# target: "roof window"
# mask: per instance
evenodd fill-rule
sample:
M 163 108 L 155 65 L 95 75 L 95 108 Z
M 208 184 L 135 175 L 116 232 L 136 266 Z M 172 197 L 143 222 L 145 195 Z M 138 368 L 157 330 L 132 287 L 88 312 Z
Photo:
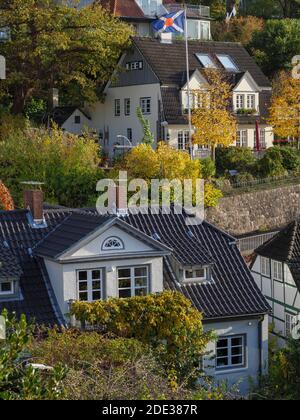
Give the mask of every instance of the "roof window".
M 217 54 L 217 57 L 220 62 L 224 68 L 228 71 L 232 71 L 236 72 L 239 70 L 238 68 L 230 56 L 221 54 Z
M 209 54 L 203 54 L 197 53 L 196 56 L 199 61 L 203 66 L 203 67 L 208 68 L 216 68 L 216 66 Z

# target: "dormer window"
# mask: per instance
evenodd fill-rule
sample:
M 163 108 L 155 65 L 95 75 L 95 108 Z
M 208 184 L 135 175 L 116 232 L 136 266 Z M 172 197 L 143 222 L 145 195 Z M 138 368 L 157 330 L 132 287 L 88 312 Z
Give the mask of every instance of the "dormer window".
M 0 280 L 0 296 L 4 296 L 13 295 L 14 293 L 14 281 L 10 280 L 3 280 L 5 281 Z
M 210 271 L 209 267 L 193 267 L 191 268 L 185 268 L 183 271 L 183 282 L 191 283 L 196 282 L 202 282 L 211 280 L 210 275 Z
M 199 52 L 196 56 L 199 61 L 202 65 L 203 67 L 208 68 L 216 68 L 216 66 L 209 54 L 200 54 Z
M 222 65 L 227 71 L 236 72 L 239 70 L 238 68 L 230 56 L 221 54 L 217 54 L 217 57 L 220 62 Z
M 103 244 L 102 246 L 102 250 L 105 251 L 119 250 L 123 250 L 124 249 L 124 245 L 121 239 L 120 239 L 116 237 L 111 237 L 107 239 L 106 239 Z

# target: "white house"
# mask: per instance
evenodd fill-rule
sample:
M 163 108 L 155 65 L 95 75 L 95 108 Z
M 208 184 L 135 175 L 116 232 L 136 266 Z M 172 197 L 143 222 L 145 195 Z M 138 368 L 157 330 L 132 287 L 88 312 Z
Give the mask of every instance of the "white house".
M 74 106 L 62 107 L 56 106 L 51 113 L 47 115 L 47 119 L 46 123 L 53 122 L 59 126 L 62 130 L 78 135 L 88 132 L 92 131 L 92 124 L 90 116 L 84 111 L 79 108 Z
M 285 344 L 286 338 L 297 335 L 299 327 L 300 301 L 300 226 L 298 220 L 290 224 L 273 238 L 256 250 L 256 256 L 253 262 L 251 269 L 254 278 L 259 288 L 265 296 L 272 309 L 272 313 L 269 320 L 271 327 L 272 334 L 278 337 L 279 344 Z
M 11 255 L 11 264 L 1 265 L 0 276 L 0 312 L 3 308 L 35 318 L 40 324 L 67 324 L 70 300 L 91 301 L 113 297 L 123 298 L 161 292 L 166 289 L 176 290 L 191 300 L 195 308 L 203 313 L 205 330 L 214 330 L 219 338 L 210 344 L 208 350 L 212 352 L 203 362 L 204 369 L 217 381 L 239 384 L 242 393 L 248 393 L 250 377 L 255 382 L 260 374 L 266 372 L 268 359 L 268 304 L 256 285 L 238 250 L 235 239 L 206 222 L 191 227 L 186 224 L 186 214 L 176 214 L 173 210 L 168 214 L 129 214 L 101 216 L 94 211 L 73 210 L 64 208 L 43 209 L 41 192 L 27 191 L 25 196 L 26 210 L 0 213 L 0 261 Z

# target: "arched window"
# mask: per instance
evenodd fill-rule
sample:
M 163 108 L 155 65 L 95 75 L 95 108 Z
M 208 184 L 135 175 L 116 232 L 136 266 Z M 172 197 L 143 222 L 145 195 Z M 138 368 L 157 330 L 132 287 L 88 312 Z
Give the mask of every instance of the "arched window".
M 122 240 L 117 237 L 110 237 L 104 241 L 102 246 L 102 250 L 106 251 L 117 250 L 122 250 L 124 249 L 124 245 Z

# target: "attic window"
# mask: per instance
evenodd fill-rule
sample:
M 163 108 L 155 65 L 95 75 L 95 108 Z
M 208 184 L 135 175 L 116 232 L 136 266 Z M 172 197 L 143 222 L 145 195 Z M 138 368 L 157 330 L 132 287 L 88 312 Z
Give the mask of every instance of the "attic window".
M 195 282 L 201 282 L 210 280 L 210 271 L 208 267 L 198 267 L 196 268 L 189 268 L 184 269 L 183 276 L 183 281 L 188 283 Z
M 124 249 L 124 245 L 120 238 L 114 237 L 112 237 L 105 240 L 102 246 L 102 250 L 105 251 L 118 250 L 122 250 Z
M 208 68 L 216 68 L 216 66 L 213 61 L 209 54 L 201 54 L 199 53 L 195 55 L 199 61 L 203 66 L 203 67 Z
M 76 115 L 74 120 L 75 124 L 80 124 L 81 123 L 81 119 L 80 115 Z
M 126 65 L 126 69 L 130 71 L 139 70 L 143 70 L 143 61 L 134 61 L 130 62 L 127 62 Z
M 218 59 L 226 70 L 228 71 L 232 71 L 236 72 L 239 70 L 235 63 L 233 61 L 231 57 L 227 55 L 217 54 L 217 57 Z
M 13 295 L 14 293 L 14 282 L 9 280 L 4 280 L 6 281 L 0 281 L 0 296 L 7 295 Z

